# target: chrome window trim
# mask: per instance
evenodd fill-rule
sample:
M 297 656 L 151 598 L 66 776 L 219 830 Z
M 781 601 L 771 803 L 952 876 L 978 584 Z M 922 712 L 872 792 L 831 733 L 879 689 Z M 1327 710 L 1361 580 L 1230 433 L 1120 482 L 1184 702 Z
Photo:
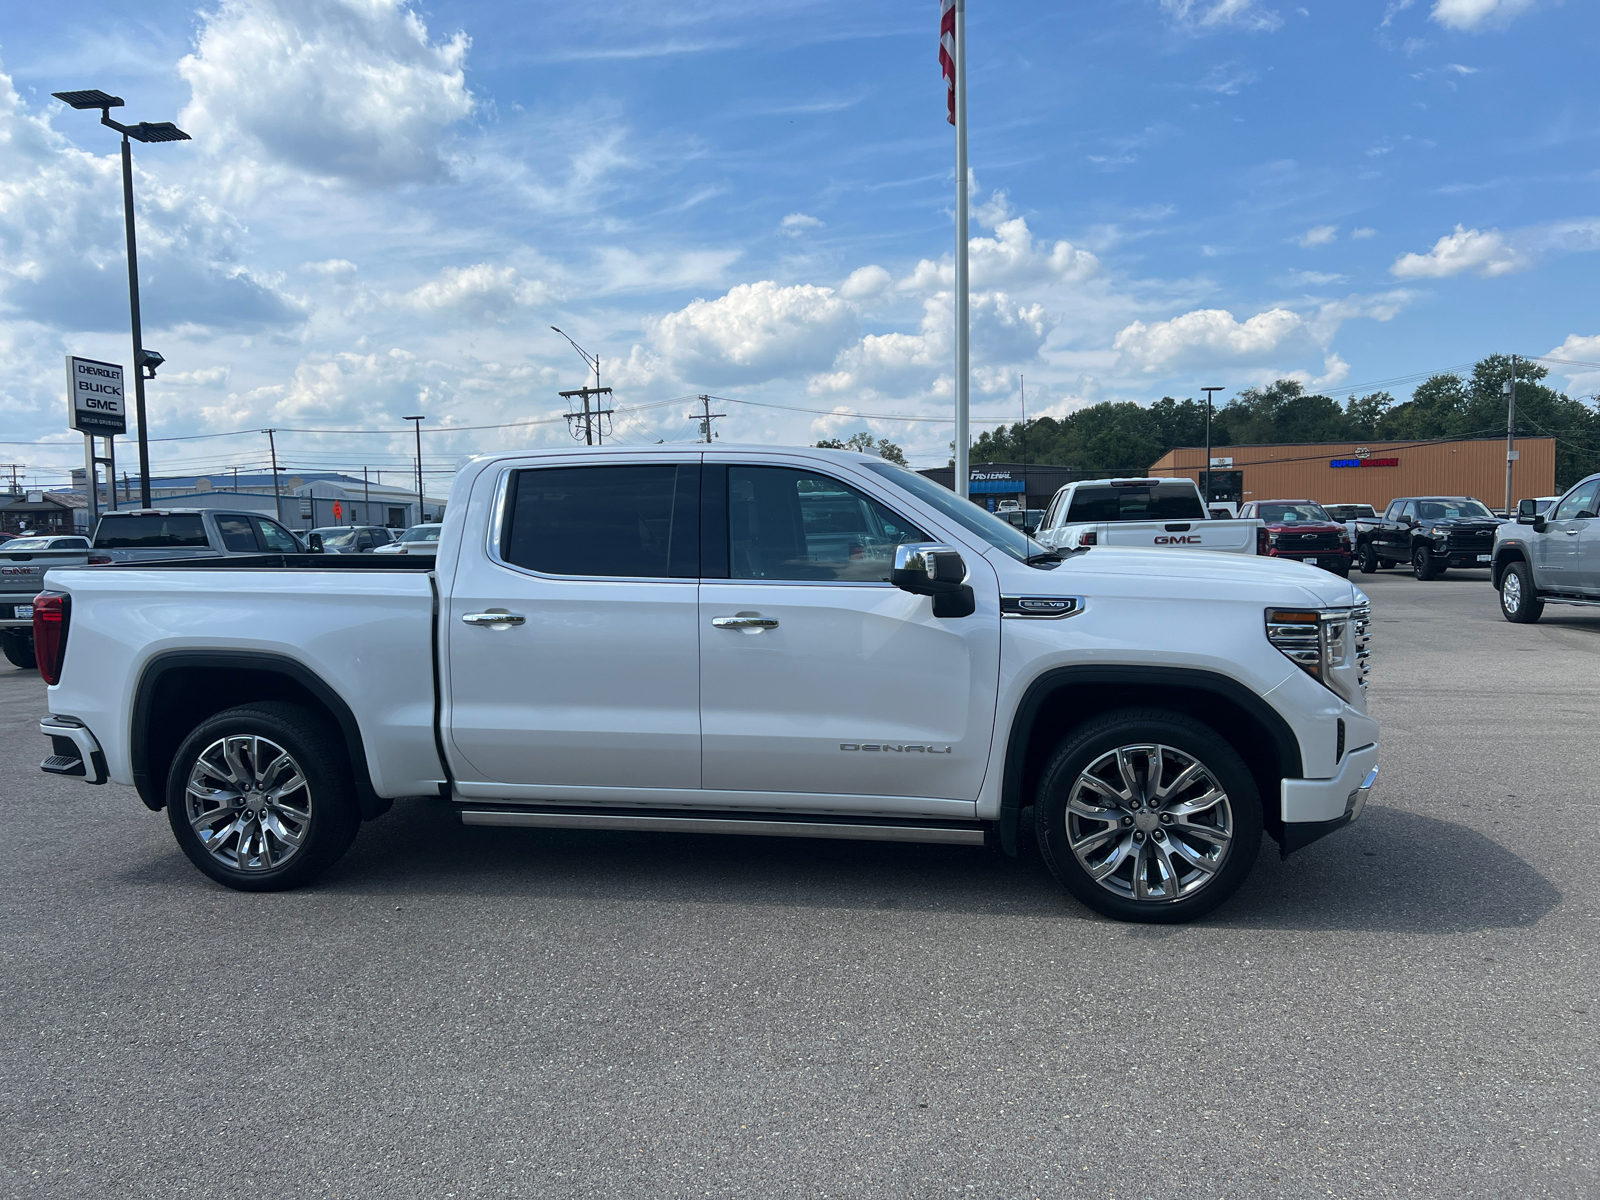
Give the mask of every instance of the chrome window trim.
M 1002 619 L 1045 620 L 1061 620 L 1080 615 L 1086 608 L 1086 598 L 1079 596 L 1052 596 L 1025 594 L 1002 594 L 1000 604 Z M 1069 603 L 1071 608 L 1061 611 L 1024 611 L 1029 602 Z

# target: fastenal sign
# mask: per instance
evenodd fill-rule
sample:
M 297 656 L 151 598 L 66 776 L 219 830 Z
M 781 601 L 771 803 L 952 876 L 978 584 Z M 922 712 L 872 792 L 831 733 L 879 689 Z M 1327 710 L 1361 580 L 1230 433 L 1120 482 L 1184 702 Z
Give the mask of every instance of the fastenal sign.
M 69 427 L 80 432 L 96 436 L 124 435 L 127 429 L 123 369 L 121 365 L 68 356 L 66 362 L 68 385 Z

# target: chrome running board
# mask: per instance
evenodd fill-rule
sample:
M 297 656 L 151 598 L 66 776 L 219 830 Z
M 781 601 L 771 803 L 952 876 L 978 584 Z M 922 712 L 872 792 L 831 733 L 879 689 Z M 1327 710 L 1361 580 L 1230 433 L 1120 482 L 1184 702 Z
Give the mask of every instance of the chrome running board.
M 780 819 L 734 816 L 702 816 L 462 807 L 457 808 L 464 825 L 663 832 L 930 843 L 960 845 L 984 845 L 985 829 L 976 825 L 899 824 L 805 819 Z

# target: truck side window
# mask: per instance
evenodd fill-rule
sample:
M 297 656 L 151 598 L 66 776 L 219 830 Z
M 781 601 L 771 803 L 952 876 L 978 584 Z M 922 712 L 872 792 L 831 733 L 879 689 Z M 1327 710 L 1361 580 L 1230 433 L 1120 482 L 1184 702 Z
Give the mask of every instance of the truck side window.
M 602 465 L 520 470 L 514 474 L 509 491 L 500 556 L 509 564 L 547 574 L 631 578 L 694 578 L 699 574 L 698 464 Z
M 1580 485 L 1562 499 L 1557 506 L 1552 519 L 1559 521 L 1594 516 L 1598 507 L 1595 498 L 1600 481 L 1591 481 Z
M 300 546 L 289 533 L 274 522 L 266 519 L 258 518 L 257 520 L 263 543 L 268 551 L 274 553 L 300 553 Z
M 214 519 L 226 551 L 238 553 L 254 553 L 259 549 L 255 533 L 249 518 L 241 516 L 218 516 Z
M 896 545 L 929 540 L 923 531 L 866 495 L 830 477 L 792 468 L 732 465 L 728 469 L 728 495 L 731 578 L 829 582 L 888 582 Z

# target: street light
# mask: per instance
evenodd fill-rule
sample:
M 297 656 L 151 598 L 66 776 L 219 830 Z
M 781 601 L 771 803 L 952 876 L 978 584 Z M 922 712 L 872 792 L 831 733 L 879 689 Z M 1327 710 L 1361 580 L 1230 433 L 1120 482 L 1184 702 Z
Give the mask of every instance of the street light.
M 155 377 L 156 368 L 164 361 L 163 356 L 143 348 L 137 267 L 130 138 L 145 143 L 191 140 L 189 135 L 170 122 L 125 125 L 110 119 L 109 108 L 125 106 L 123 99 L 95 89 L 52 93 L 54 97 L 77 110 L 101 109 L 101 124 L 122 133 L 121 156 L 130 300 L 141 495 L 141 507 L 151 507 L 151 487 L 147 433 L 144 379 Z
M 425 522 L 423 478 L 421 456 L 420 433 L 420 423 L 427 419 L 424 415 L 405 416 L 403 419 L 413 422 L 416 433 L 416 459 L 417 487 L 419 503 L 418 516 L 418 524 Z
M 580 346 L 568 335 L 556 326 L 549 327 L 567 340 L 593 370 L 595 374 L 595 389 L 599 391 L 601 382 L 600 359 L 599 355 L 591 355 Z

